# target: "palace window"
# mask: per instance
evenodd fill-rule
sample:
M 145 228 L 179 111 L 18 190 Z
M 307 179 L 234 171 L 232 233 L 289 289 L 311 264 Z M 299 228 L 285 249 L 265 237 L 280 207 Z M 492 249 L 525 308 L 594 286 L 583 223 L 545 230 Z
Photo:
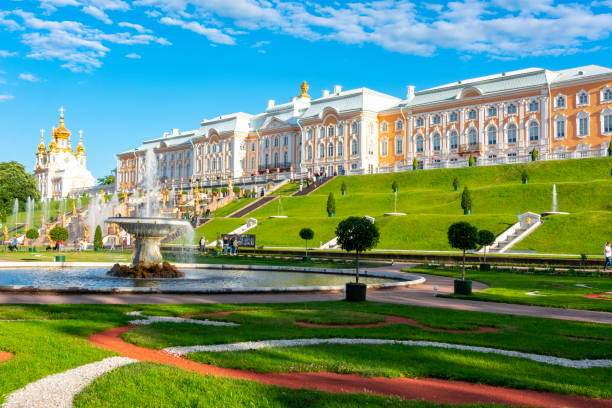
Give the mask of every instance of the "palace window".
M 517 127 L 514 123 L 510 123 L 507 128 L 507 142 L 510 143 L 516 143 L 517 141 Z
M 323 143 L 320 143 L 319 148 L 319 156 L 320 158 L 324 158 L 325 156 L 325 147 Z
M 507 114 L 509 115 L 516 114 L 517 112 L 517 106 L 515 104 L 511 104 L 507 106 Z
M 334 155 L 334 146 L 332 142 L 329 142 L 328 147 L 328 157 L 333 157 Z
M 556 129 L 555 131 L 555 135 L 556 139 L 564 139 L 566 135 L 566 121 L 564 117 L 560 116 L 556 119 L 555 124 Z
M 608 109 L 607 109 L 602 113 L 603 115 L 603 133 L 612 133 L 612 110 Z
M 453 149 L 457 149 L 458 147 L 458 135 L 456 131 L 454 129 L 450 134 L 450 148 Z
M 357 134 L 358 132 L 357 124 L 356 122 L 352 122 L 351 125 L 351 134 Z
M 491 145 L 496 145 L 497 143 L 497 128 L 494 126 L 490 126 L 488 129 L 487 133 L 488 139 L 488 144 Z
M 251 151 L 254 152 L 255 150 L 255 143 L 251 143 Z
M 368 123 L 368 128 L 367 126 L 368 131 L 368 135 L 372 135 L 374 132 L 374 127 L 372 123 Z
M 251 158 L 250 164 L 251 162 L 250 168 L 253 169 L 255 168 L 255 159 L 253 158 Z
M 437 115 L 437 114 L 432 117 L 432 121 L 433 125 L 439 125 L 441 121 L 440 115 Z
M 274 154 L 273 165 L 276 169 L 278 166 L 278 161 L 279 163 L 278 157 L 279 159 L 278 152 L 277 152 L 275 153 Z
M 602 102 L 607 102 L 612 101 L 612 88 L 609 88 L 607 87 L 602 90 Z
M 356 139 L 353 139 L 351 142 L 351 154 L 353 155 L 357 155 L 358 153 L 358 144 Z
M 578 135 L 579 137 L 583 137 L 588 136 L 589 132 L 589 117 L 587 113 L 585 112 L 580 112 L 577 116 L 577 122 Z
M 533 100 L 529 103 L 529 111 L 531 112 L 535 112 L 539 110 L 539 104 L 537 101 Z
M 458 120 L 458 116 L 457 112 L 451 112 L 449 115 L 449 122 L 457 122 Z
M 334 127 L 333 125 L 329 125 L 328 128 L 328 137 L 330 138 L 334 137 Z
M 267 168 L 269 167 L 269 155 L 267 152 L 265 155 L 264 167 Z
M 342 141 L 340 141 L 338 142 L 337 151 L 337 156 L 342 157 L 343 155 L 343 145 Z
M 395 123 L 395 130 L 398 131 L 403 129 L 403 124 L 402 120 L 397 120 Z
M 433 136 L 433 150 L 437 152 L 439 152 L 441 149 L 441 139 L 440 134 L 436 132 Z
M 288 136 L 284 136 L 283 141 L 283 146 L 288 146 Z
M 319 137 L 321 138 L 325 138 L 325 128 L 323 127 L 322 126 L 319 130 Z
M 283 154 L 283 167 L 288 167 L 288 152 L 285 151 Z
M 388 130 L 388 126 L 386 122 L 383 122 L 381 126 L 381 131 L 383 132 L 387 132 Z
M 473 146 L 478 144 L 478 138 L 476 130 L 477 129 L 471 128 L 468 133 L 468 144 Z
M 539 126 L 538 122 L 534 121 L 532 121 L 529 125 L 529 140 L 532 141 L 537 141 L 539 138 Z
M 497 114 L 497 108 L 492 106 L 488 108 L 488 116 L 491 117 L 495 117 Z
M 422 136 L 420 134 L 416 139 L 416 150 L 418 153 L 422 153 L 424 150 L 424 141 Z
M 337 128 L 337 132 L 338 136 L 343 136 L 344 132 L 343 133 L 344 127 L 344 125 L 340 123 L 341 124 L 338 124 Z
M 477 111 L 474 109 L 472 109 L 468 111 L 468 120 L 476 120 L 477 118 Z
M 577 106 L 585 106 L 589 104 L 589 96 L 587 92 L 583 90 L 577 94 Z
M 561 95 L 560 95 L 555 98 L 555 107 L 558 108 L 565 108 L 566 106 L 566 101 L 565 96 Z
M 264 141 L 264 146 L 266 149 L 269 148 L 269 140 L 266 138 Z M 213 153 L 214 151 L 214 146 L 213 148 Z
M 371 138 L 368 142 L 368 153 L 369 155 L 373 155 L 374 153 L 374 143 L 372 139 Z
M 312 160 L 313 152 L 312 147 L 313 146 L 309 145 L 307 147 L 307 158 L 308 160 Z
M 424 119 L 420 117 L 418 118 L 416 118 L 416 127 L 423 127 L 424 125 Z
M 381 139 L 381 155 L 383 156 L 387 156 L 388 152 L 388 143 L 387 139 L 383 139 L 382 141 Z
M 308 140 L 312 140 L 313 138 L 313 131 L 312 129 L 308 129 L 307 134 L 307 138 Z
M 401 137 L 400 136 L 396 136 L 395 139 L 395 153 L 398 155 L 403 153 L 403 141 Z

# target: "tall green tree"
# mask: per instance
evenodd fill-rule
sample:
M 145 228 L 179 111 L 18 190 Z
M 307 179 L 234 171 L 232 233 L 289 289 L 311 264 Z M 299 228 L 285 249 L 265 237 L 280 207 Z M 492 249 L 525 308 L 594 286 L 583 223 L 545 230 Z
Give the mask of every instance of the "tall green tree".
M 25 209 L 25 203 L 28 197 L 39 200 L 40 196 L 34 176 L 26 172 L 25 167 L 21 164 L 14 161 L 9 162 L 0 162 L 0 215 L 9 215 L 15 198 L 19 199 L 21 210 Z
M 94 236 L 94 240 L 93 244 L 95 249 L 102 249 L 103 247 L 103 239 L 102 230 L 100 225 L 98 225 L 95 230 Z
M 314 231 L 310 228 L 303 228 L 299 231 L 299 235 L 301 239 L 305 240 L 305 248 L 306 258 L 308 255 L 308 247 L 307 245 L 308 241 L 313 239 L 314 237 Z
M 336 229 L 335 233 L 337 237 L 337 243 L 342 249 L 348 252 L 355 251 L 356 255 L 356 283 L 359 283 L 359 254 L 373 248 L 378 244 L 380 237 L 380 233 L 377 226 L 364 217 L 359 217 L 353 216 L 347 218 L 340 222 Z
M 336 211 L 335 200 L 333 193 L 330 192 L 328 196 L 326 207 L 327 212 L 329 217 L 333 217 Z
M 471 212 L 472 207 L 472 203 L 471 194 L 467 186 L 465 186 L 461 197 L 461 206 L 464 211 L 464 213 L 468 213 Z
M 97 179 L 98 185 L 111 185 L 115 183 L 115 176 L 111 174 L 105 176 Z

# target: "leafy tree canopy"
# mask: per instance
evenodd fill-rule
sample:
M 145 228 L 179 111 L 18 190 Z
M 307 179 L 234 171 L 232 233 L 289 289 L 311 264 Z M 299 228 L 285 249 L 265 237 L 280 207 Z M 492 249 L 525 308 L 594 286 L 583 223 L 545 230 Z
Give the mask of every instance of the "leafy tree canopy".
M 378 244 L 380 237 L 380 233 L 377 226 L 364 217 L 359 217 L 353 216 L 347 218 L 340 222 L 335 231 L 338 245 L 344 250 L 349 252 L 354 251 L 360 253 L 373 248 Z
M 310 228 L 303 228 L 299 231 L 299 235 L 301 239 L 306 240 L 312 240 L 314 237 L 314 231 Z
M 9 162 L 0 162 L 0 214 L 10 214 L 14 199 L 17 198 L 21 205 L 21 209 L 25 209 L 25 203 L 28 197 L 38 200 L 40 196 L 34 176 L 26 172 L 25 167 L 21 164 L 14 161 Z
M 50 231 L 49 235 L 51 239 L 52 240 L 58 242 L 62 242 L 67 240 L 69 235 L 68 231 L 66 228 L 59 226 L 54 226 Z
M 478 246 L 478 233 L 477 228 L 466 222 L 457 222 L 450 226 L 447 234 L 449 243 L 453 248 L 460 249 L 464 251 L 474 249 Z
M 97 179 L 98 185 L 113 185 L 115 182 L 115 176 L 111 174 L 101 177 Z

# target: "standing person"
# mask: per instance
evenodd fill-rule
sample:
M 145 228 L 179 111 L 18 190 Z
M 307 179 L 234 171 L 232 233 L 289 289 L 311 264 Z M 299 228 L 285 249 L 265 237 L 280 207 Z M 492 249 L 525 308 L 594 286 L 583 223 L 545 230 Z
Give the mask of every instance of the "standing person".
M 237 255 L 238 251 L 238 241 L 237 237 L 234 236 L 232 239 L 231 243 L 232 245 L 232 255 Z
M 606 270 L 609 266 L 612 270 L 612 246 L 610 242 L 606 242 L 604 249 L 605 264 L 603 269 Z
M 200 252 L 205 252 L 206 246 L 206 240 L 204 236 L 202 236 L 199 241 Z
M 224 255 L 229 253 L 229 248 L 228 244 L 229 244 L 228 238 L 227 236 L 223 236 L 222 243 L 223 241 L 223 250 L 222 250 Z

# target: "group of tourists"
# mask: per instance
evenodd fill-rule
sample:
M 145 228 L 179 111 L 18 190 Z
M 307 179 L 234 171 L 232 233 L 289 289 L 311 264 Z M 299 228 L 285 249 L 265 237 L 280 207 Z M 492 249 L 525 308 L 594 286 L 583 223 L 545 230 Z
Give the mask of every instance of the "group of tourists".
M 604 269 L 605 270 L 608 268 L 612 269 L 612 245 L 610 242 L 606 242 L 605 246 L 604 247 L 604 255 L 605 261 L 603 270 Z
M 239 242 L 236 236 L 229 238 L 225 235 L 223 238 L 223 254 L 233 256 L 238 255 Z

